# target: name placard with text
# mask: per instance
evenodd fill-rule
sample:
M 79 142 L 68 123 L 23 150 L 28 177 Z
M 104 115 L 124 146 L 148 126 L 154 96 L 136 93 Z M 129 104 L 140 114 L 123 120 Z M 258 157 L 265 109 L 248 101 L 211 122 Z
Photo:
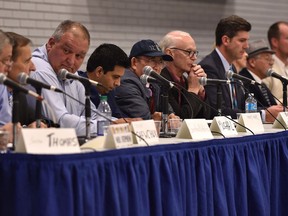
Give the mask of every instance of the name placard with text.
M 22 128 L 17 138 L 15 149 L 16 152 L 23 152 L 35 154 L 53 154 L 76 153 L 80 153 L 80 148 L 77 136 L 76 135 L 75 129 L 69 128 L 49 128 L 45 129 L 41 128 Z
M 228 119 L 226 116 L 218 116 L 214 117 L 212 122 L 210 128 L 213 134 L 213 131 L 218 132 L 224 135 L 225 136 L 233 135 L 237 135 L 238 134 L 235 126 L 233 121 L 229 119 L 230 118 L 228 115 Z
M 111 125 L 108 127 L 107 134 L 104 145 L 104 148 L 110 149 L 115 148 L 128 147 L 133 145 L 133 140 L 131 131 L 130 127 L 128 123 L 123 123 L 125 124 L 117 124 Z
M 141 121 L 135 121 L 131 122 L 131 125 L 133 130 L 136 135 L 133 134 L 134 142 L 140 144 L 145 144 L 145 140 L 148 144 L 154 143 L 158 143 L 159 141 L 159 137 L 156 128 L 154 120 L 145 120 Z

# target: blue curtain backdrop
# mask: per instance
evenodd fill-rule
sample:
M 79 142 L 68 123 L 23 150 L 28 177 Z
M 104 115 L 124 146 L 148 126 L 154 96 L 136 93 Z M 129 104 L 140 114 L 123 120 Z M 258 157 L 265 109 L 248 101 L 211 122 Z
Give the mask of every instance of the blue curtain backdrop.
M 39 155 L 17 154 L 0 154 L 0 215 L 43 216 L 81 216 L 100 215 L 147 216 L 212 215 L 226 216 L 239 215 L 288 215 L 288 132 L 250 136 L 246 137 L 156 146 L 69 155 Z

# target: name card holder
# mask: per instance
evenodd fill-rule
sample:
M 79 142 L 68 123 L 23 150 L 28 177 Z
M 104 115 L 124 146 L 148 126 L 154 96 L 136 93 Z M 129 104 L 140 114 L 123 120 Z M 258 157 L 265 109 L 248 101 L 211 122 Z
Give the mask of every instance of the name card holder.
M 285 128 L 288 128 L 288 112 L 280 112 L 277 117 L 277 120 L 275 120 L 272 126 L 272 128 L 282 128 L 283 130 L 283 126 L 277 121 L 279 121 L 283 124 Z
M 116 148 L 116 149 L 125 147 L 129 147 L 133 145 L 133 140 L 131 131 L 130 127 L 128 123 L 123 123 L 125 124 L 118 124 L 110 125 L 107 130 L 107 135 L 105 140 L 104 147 L 106 149 L 112 149 Z
M 22 128 L 17 138 L 15 146 L 15 151 L 18 152 L 36 154 L 56 154 L 81 153 L 80 148 L 77 136 L 76 135 L 75 129 L 71 128 L 49 128 L 45 129 L 33 128 Z
M 258 113 L 241 113 L 239 117 L 238 123 L 239 123 L 250 129 L 253 132 L 264 132 L 264 128 L 260 114 L 260 113 L 256 112 Z M 241 125 L 237 124 L 236 129 L 239 132 L 247 132 L 246 128 L 242 127 Z
M 205 119 L 185 119 L 182 124 L 176 136 L 178 138 L 191 139 L 196 140 L 209 139 L 213 139 L 213 136 L 207 123 Z
M 229 119 L 230 118 L 232 118 L 229 115 L 227 119 L 227 117 L 223 116 L 218 116 L 214 117 L 210 127 L 211 132 L 213 133 L 213 131 L 218 132 L 224 135 L 225 136 L 237 135 L 238 134 L 235 126 L 233 121 Z
M 154 120 L 144 120 L 142 121 L 135 121 L 131 122 L 132 129 L 137 136 L 133 134 L 133 137 L 134 143 L 143 144 L 145 144 L 146 146 L 145 140 L 148 144 L 159 143 L 159 137 L 156 128 Z

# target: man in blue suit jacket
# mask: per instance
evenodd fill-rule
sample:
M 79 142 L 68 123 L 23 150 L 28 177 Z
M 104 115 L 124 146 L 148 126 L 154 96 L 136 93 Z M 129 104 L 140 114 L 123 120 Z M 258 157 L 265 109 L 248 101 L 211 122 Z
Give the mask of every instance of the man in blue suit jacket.
M 275 52 L 269 49 L 264 40 L 257 40 L 249 43 L 249 47 L 247 50 L 248 57 L 247 60 L 247 68 L 245 68 L 240 71 L 240 75 L 244 76 L 250 79 L 254 80 L 259 83 L 261 83 L 261 86 L 257 85 L 253 85 L 248 83 L 244 83 L 245 88 L 251 93 L 254 93 L 254 96 L 257 101 L 257 108 L 262 114 L 262 120 L 265 122 L 272 122 L 276 119 L 269 113 L 272 113 L 277 118 L 278 113 L 283 111 L 283 107 L 280 105 L 275 105 L 277 104 L 271 92 L 267 87 L 262 81 L 262 79 L 266 78 L 267 71 L 273 66 L 274 60 L 272 56 Z
M 219 79 L 226 80 L 226 71 L 231 70 L 235 71 L 235 69 L 231 62 L 241 58 L 248 47 L 249 32 L 251 29 L 251 24 L 244 19 L 235 15 L 233 15 L 226 18 L 221 19 L 217 26 L 215 33 L 216 44 L 216 48 L 199 63 L 202 67 L 206 73 L 208 78 L 213 79 Z M 222 100 L 221 109 L 223 115 L 229 115 L 233 118 L 236 118 L 236 113 L 242 112 L 244 109 L 245 99 L 244 92 L 240 84 L 238 85 L 233 85 L 236 91 L 232 91 L 232 87 L 229 85 L 221 85 L 222 96 Z M 218 115 L 217 106 L 217 99 L 216 95 L 217 91 L 217 85 L 206 85 L 205 90 L 209 100 L 210 105 L 215 108 L 211 112 L 211 118 Z

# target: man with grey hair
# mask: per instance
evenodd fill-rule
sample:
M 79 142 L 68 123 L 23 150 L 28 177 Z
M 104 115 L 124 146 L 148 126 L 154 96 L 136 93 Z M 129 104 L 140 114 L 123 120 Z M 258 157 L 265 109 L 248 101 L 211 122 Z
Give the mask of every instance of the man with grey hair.
M 240 75 L 244 76 L 259 83 L 263 83 L 260 85 L 252 85 L 248 83 L 244 83 L 244 85 L 249 92 L 254 94 L 254 96 L 257 101 L 257 110 L 261 111 L 262 117 L 263 122 L 273 122 L 277 116 L 279 112 L 283 112 L 283 107 L 280 105 L 276 105 L 276 101 L 270 91 L 267 87 L 262 81 L 267 75 L 267 71 L 273 66 L 274 60 L 272 56 L 275 52 L 269 49 L 264 40 L 256 40 L 249 43 L 249 47 L 246 51 L 248 55 L 247 60 L 246 68 L 244 68 L 240 71 Z
M 206 104 L 207 100 L 203 86 L 199 84 L 199 77 L 206 77 L 206 74 L 199 64 L 198 66 L 195 62 L 197 59 L 198 53 L 195 42 L 189 33 L 181 31 L 171 31 L 162 38 L 159 44 L 163 52 L 173 57 L 173 61 L 169 62 L 166 62 L 166 67 L 162 70 L 161 75 L 168 80 L 173 82 L 177 85 L 179 89 L 170 89 L 168 94 L 169 102 L 173 109 L 176 115 L 183 119 L 198 118 L 209 118 L 210 113 L 210 109 Z M 183 75 L 187 72 L 187 76 Z
M 31 78 L 33 78 L 56 87 L 67 93 L 67 95 L 57 93 L 43 89 L 42 94 L 54 112 L 53 114 L 44 108 L 44 115 L 57 123 L 64 128 L 75 128 L 77 136 L 85 136 L 86 128 L 85 107 L 83 105 L 85 102 L 85 90 L 83 85 L 79 81 L 67 80 L 63 80 L 58 77 L 59 72 L 61 69 L 65 69 L 71 73 L 77 75 L 77 71 L 80 67 L 89 48 L 90 42 L 90 35 L 86 27 L 80 23 L 69 20 L 65 20 L 57 27 L 55 31 L 49 39 L 47 43 L 35 50 L 32 55 L 32 60 L 36 68 L 35 72 L 31 74 Z M 90 124 L 91 130 L 91 134 L 95 135 L 97 131 L 97 116 L 94 111 L 96 110 L 95 106 L 91 102 L 91 119 Z M 69 97 L 66 96 L 68 95 L 76 99 L 77 101 L 73 100 Z M 54 115 L 56 119 L 54 121 Z
M 0 73 L 7 75 L 11 67 L 11 62 L 13 41 L 1 30 L 0 31 Z M 0 84 L 0 126 L 2 126 L 7 123 L 12 121 L 11 120 L 11 110 L 9 107 L 8 92 L 7 87 L 2 84 Z

